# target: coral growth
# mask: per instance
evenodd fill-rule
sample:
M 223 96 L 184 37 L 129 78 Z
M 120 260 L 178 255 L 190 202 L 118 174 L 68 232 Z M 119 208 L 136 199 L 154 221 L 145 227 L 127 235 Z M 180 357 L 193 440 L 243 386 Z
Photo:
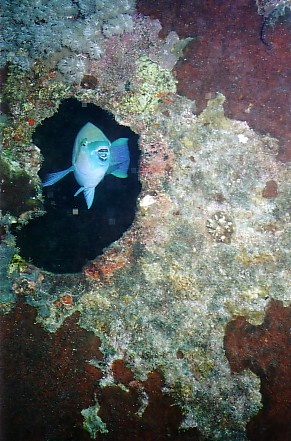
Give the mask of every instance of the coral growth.
M 230 243 L 234 228 L 233 222 L 229 216 L 225 212 L 218 211 L 213 214 L 211 218 L 207 220 L 206 225 L 207 229 L 209 233 L 213 238 L 217 242 Z
M 0 62 L 0 66 L 4 67 L 7 62 L 13 63 L 25 71 L 29 70 L 35 61 L 41 59 L 48 59 L 53 68 L 56 59 L 66 59 L 59 62 L 59 68 L 67 80 L 76 82 L 80 80 L 76 73 L 76 69 L 67 65 L 72 65 L 71 58 L 76 59 L 73 54 L 86 54 L 93 58 L 99 58 L 103 51 L 104 38 L 114 35 L 120 35 L 126 32 L 131 32 L 133 28 L 132 18 L 131 14 L 134 9 L 135 0 L 119 0 L 115 2 L 108 0 L 99 0 L 95 2 L 85 1 L 77 2 L 70 0 L 34 1 L 5 0 L 2 5 L 3 11 L 2 21 L 3 31 L 3 44 Z M 70 53 L 71 57 L 66 58 Z
M 39 123 L 48 116 L 47 106 L 55 93 L 57 98 L 48 112 L 54 113 L 61 99 L 73 96 L 83 103 L 91 103 L 111 111 L 118 122 L 129 127 L 140 136 L 141 161 L 140 176 L 142 188 L 133 225 L 119 240 L 104 250 L 103 255 L 89 263 L 80 274 L 52 274 L 36 269 L 30 273 L 17 267 L 9 276 L 15 293 L 37 309 L 36 322 L 58 337 L 63 323 L 66 329 L 70 314 L 79 310 L 79 325 L 100 338 L 103 355 L 102 361 L 89 351 L 87 359 L 88 371 L 96 366 L 102 370 L 98 398 L 94 388 L 83 413 L 87 430 L 96 437 L 106 430 L 116 435 L 115 419 L 103 418 L 102 405 L 112 411 L 108 397 L 112 386 L 122 403 L 133 398 L 135 412 L 127 405 L 131 421 L 136 421 L 136 415 L 149 415 L 153 389 L 170 414 L 173 402 L 180 410 L 175 424 L 181 423 L 180 429 L 196 428 L 208 439 L 229 441 L 247 439 L 247 424 L 262 407 L 259 377 L 250 370 L 233 373 L 225 354 L 224 341 L 225 330 L 231 318 L 243 315 L 253 325 L 260 325 L 271 298 L 289 304 L 288 253 L 289 249 L 288 176 L 287 166 L 275 161 L 278 142 L 270 137 L 259 135 L 244 122 L 228 119 L 224 112 L 225 97 L 219 93 L 208 96 L 208 105 L 199 116 L 194 114 L 195 103 L 175 93 L 175 78 L 163 62 L 178 42 L 170 37 L 171 44 L 158 38 L 157 23 L 155 33 L 147 32 L 149 19 L 133 18 L 134 32 L 109 37 L 99 63 L 85 54 L 86 80 L 76 86 L 68 85 L 44 69 L 35 77 L 35 66 L 27 75 L 14 68 L 10 84 L 16 84 L 18 78 L 25 78 L 23 89 L 18 100 L 15 87 L 6 93 L 11 109 L 12 125 L 5 127 L 4 148 L 12 154 L 17 165 L 23 160 L 19 148 L 29 145 L 33 125 L 27 124 L 23 139 L 14 140 L 15 130 L 31 117 Z M 116 360 L 121 360 L 131 371 L 124 381 Z M 167 433 L 172 433 L 170 421 L 166 420 Z M 33 88 L 29 77 L 38 79 Z M 14 221 L 21 223 L 22 212 Z M 3 225 L 9 231 L 9 222 L 3 221 Z M 125 418 L 124 407 L 120 406 L 120 413 Z M 37 182 L 34 169 L 31 181 Z M 38 276 L 30 283 L 31 274 Z

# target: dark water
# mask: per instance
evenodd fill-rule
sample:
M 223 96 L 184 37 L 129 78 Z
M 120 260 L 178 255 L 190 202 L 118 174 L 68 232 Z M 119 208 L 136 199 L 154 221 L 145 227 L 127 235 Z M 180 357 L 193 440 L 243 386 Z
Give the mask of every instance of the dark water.
M 83 125 L 89 121 L 99 127 L 111 141 L 121 137 L 128 137 L 131 160 L 127 179 L 120 179 L 110 175 L 105 176 L 104 180 L 96 187 L 94 202 L 89 211 L 82 193 L 74 198 L 74 194 L 79 187 L 72 172 L 67 176 L 52 186 L 43 189 L 47 214 L 40 218 L 33 220 L 19 231 L 15 232 L 21 255 L 39 267 L 57 273 L 69 273 L 78 272 L 87 261 L 101 254 L 103 249 L 119 238 L 129 227 L 133 222 L 136 206 L 136 200 L 141 188 L 138 178 L 138 166 L 140 154 L 138 147 L 138 135 L 125 126 L 118 125 L 111 114 L 92 104 L 82 107 L 81 103 L 74 99 L 69 99 L 62 103 L 57 114 L 43 122 L 36 130 L 33 137 L 33 141 L 41 150 L 44 160 L 40 175 L 42 180 L 47 173 L 54 172 L 68 168 L 71 164 L 72 151 L 75 137 Z

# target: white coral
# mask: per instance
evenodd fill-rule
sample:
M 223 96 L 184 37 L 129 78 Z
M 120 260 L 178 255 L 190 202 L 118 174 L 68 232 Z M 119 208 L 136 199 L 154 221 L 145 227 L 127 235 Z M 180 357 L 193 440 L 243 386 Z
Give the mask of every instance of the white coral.
M 106 37 L 109 37 L 113 35 L 120 35 L 126 32 L 132 32 L 133 30 L 133 21 L 131 16 L 127 14 L 122 14 L 118 17 L 116 17 L 111 19 L 104 25 L 102 29 L 103 33 Z
M 78 54 L 83 53 L 87 54 L 92 58 L 99 58 L 103 51 L 103 44 L 104 36 L 119 35 L 125 32 L 131 32 L 133 28 L 132 18 L 130 14 L 134 12 L 135 0 L 119 0 L 115 3 L 110 0 L 80 0 L 76 2 L 69 0 L 14 0 L 2 0 L 2 26 L 3 32 L 1 48 L 0 66 L 4 66 L 9 60 L 24 69 L 28 69 L 36 59 L 50 58 L 55 60 L 54 53 L 63 51 L 63 46 Z M 16 55 L 20 49 L 27 51 L 28 62 L 26 63 Z M 100 33 L 103 27 L 104 34 Z
M 58 64 L 57 67 L 60 73 L 63 74 L 67 82 L 71 83 L 80 84 L 81 81 L 84 76 L 86 67 L 86 65 L 83 59 L 77 56 L 70 56 L 72 57 L 67 57 L 62 59 Z

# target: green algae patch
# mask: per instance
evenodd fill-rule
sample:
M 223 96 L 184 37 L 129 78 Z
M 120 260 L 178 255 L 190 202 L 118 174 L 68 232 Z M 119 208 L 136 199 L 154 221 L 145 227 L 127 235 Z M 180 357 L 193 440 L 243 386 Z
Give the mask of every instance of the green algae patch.
M 208 100 L 207 106 L 202 112 L 199 116 L 199 120 L 202 124 L 207 126 L 211 129 L 220 129 L 229 127 L 229 120 L 225 117 L 223 105 L 225 98 L 221 93 L 217 93 L 215 97 Z
M 24 259 L 16 253 L 17 254 L 14 254 L 9 265 L 8 270 L 8 274 L 11 274 L 17 271 L 19 272 L 23 272 L 26 269 L 27 265 Z
M 168 94 L 176 92 L 176 81 L 175 81 L 172 73 L 168 70 L 163 68 L 157 63 L 145 56 L 141 56 L 136 63 L 136 72 L 134 77 L 130 81 L 130 89 L 120 103 L 120 109 L 124 112 L 134 114 L 141 114 L 146 115 L 155 111 L 159 104 L 166 100 Z
M 97 401 L 95 405 L 81 411 L 81 413 L 84 418 L 83 426 L 85 430 L 89 433 L 91 438 L 96 439 L 98 433 L 102 433 L 104 434 L 108 433 L 108 430 L 106 425 L 98 415 L 99 409 L 100 411 L 100 406 L 98 402 Z
M 10 279 L 9 271 L 11 262 L 16 251 L 15 246 L 15 240 L 13 236 L 9 234 L 7 234 L 4 240 L 1 241 L 0 248 L 0 278 L 1 282 L 0 289 L 0 314 L 6 314 L 10 312 L 16 300 L 16 295 L 12 287 L 12 283 Z M 13 222 L 13 220 L 9 215 L 9 218 L 0 216 L 0 228 L 1 234 L 4 234 L 6 228 L 3 227 L 3 225 Z

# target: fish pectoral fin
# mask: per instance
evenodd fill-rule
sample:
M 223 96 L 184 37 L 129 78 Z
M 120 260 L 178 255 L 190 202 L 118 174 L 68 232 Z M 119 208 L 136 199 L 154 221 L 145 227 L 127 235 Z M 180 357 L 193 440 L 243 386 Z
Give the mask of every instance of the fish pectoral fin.
M 78 195 L 83 191 L 84 191 L 85 187 L 81 187 L 75 192 L 74 197 L 76 197 Z
M 73 170 L 74 172 L 74 166 L 72 166 L 67 169 L 54 173 L 52 173 L 47 175 L 43 182 L 43 186 L 49 186 L 54 184 L 60 180 Z
M 92 205 L 94 198 L 95 191 L 95 187 L 87 187 L 89 188 L 84 188 L 84 195 L 87 205 L 87 206 L 89 210 Z

